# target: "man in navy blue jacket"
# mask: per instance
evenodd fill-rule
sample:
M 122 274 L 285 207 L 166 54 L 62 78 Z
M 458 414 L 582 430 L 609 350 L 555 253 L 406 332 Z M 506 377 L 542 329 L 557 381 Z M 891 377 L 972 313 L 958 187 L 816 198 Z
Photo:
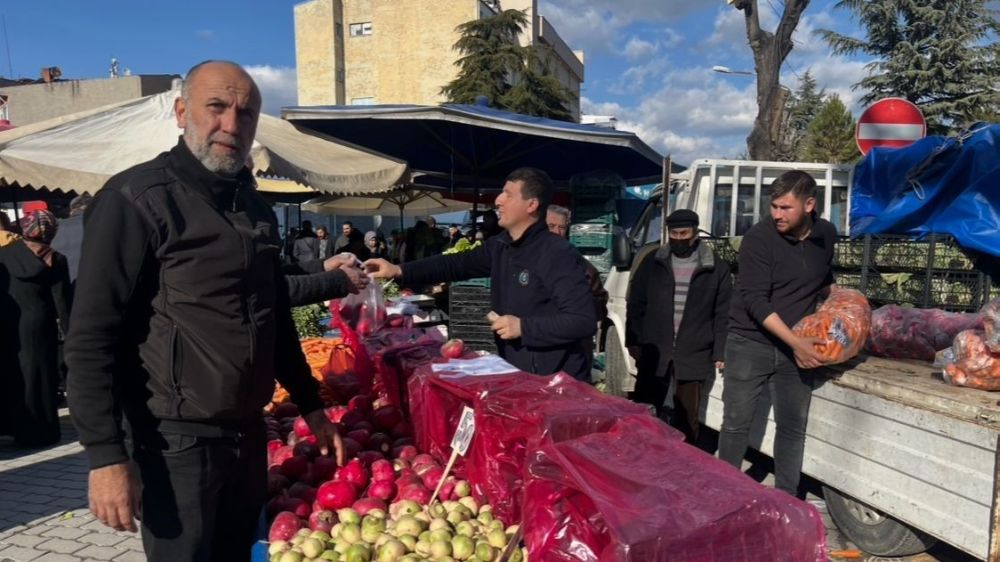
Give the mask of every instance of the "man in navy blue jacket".
M 580 380 L 589 381 L 592 357 L 587 354 L 587 343 L 594 335 L 597 323 L 592 296 L 587 281 L 582 257 L 565 239 L 549 235 L 544 219 L 553 189 L 551 180 L 545 172 L 531 168 L 522 168 L 510 173 L 496 203 L 500 225 L 506 232 L 490 238 L 478 249 L 460 254 L 436 256 L 398 266 L 381 259 L 370 260 L 364 265 L 378 278 L 401 278 L 404 285 L 436 283 L 491 276 L 491 309 L 499 316 L 492 321 L 499 355 L 522 371 L 545 375 L 563 371 Z

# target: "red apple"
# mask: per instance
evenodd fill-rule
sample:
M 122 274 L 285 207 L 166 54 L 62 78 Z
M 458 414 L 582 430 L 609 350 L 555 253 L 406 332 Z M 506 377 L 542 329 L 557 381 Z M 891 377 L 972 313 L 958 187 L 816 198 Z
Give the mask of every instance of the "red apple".
M 443 357 L 450 359 L 454 359 L 461 358 L 465 352 L 464 343 L 461 339 L 450 339 L 442 345 L 440 352 Z

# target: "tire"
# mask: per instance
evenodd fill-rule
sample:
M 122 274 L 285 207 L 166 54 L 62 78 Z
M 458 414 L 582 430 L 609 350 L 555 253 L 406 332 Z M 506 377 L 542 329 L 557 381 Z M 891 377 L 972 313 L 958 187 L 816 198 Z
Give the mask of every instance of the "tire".
M 621 397 L 627 397 L 627 393 L 625 390 L 626 377 L 630 376 L 628 372 L 627 362 L 625 357 L 616 326 L 611 325 L 607 333 L 605 341 L 605 353 L 606 363 L 605 367 L 606 387 L 606 392 L 611 395 Z
M 837 527 L 847 538 L 865 552 L 878 556 L 895 557 L 908 556 L 924 552 L 938 541 L 929 535 L 914 529 L 890 517 L 827 486 L 823 486 L 823 492 L 829 513 Z

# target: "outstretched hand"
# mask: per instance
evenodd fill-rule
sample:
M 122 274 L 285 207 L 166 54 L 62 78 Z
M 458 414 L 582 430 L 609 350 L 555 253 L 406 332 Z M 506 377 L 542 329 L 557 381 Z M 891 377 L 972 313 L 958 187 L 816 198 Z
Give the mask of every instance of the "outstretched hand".
M 309 413 L 303 416 L 310 430 L 316 438 L 316 444 L 322 455 L 329 456 L 332 447 L 338 466 L 344 466 L 345 458 L 343 441 L 339 431 L 335 425 L 327 418 L 325 412 L 321 409 Z
M 384 259 L 376 258 L 364 262 L 364 269 L 375 278 L 392 279 L 402 277 L 402 270 L 399 265 L 395 265 Z

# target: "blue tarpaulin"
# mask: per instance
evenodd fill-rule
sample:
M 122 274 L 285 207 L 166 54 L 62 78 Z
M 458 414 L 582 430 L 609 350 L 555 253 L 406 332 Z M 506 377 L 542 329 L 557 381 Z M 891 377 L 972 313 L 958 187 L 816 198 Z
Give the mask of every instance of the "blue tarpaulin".
M 874 148 L 855 170 L 851 196 L 851 235 L 878 234 L 899 234 L 921 236 L 932 233 L 949 234 L 965 249 L 1000 257 L 1000 125 L 980 125 L 957 137 L 927 137 L 908 147 L 898 149 Z

